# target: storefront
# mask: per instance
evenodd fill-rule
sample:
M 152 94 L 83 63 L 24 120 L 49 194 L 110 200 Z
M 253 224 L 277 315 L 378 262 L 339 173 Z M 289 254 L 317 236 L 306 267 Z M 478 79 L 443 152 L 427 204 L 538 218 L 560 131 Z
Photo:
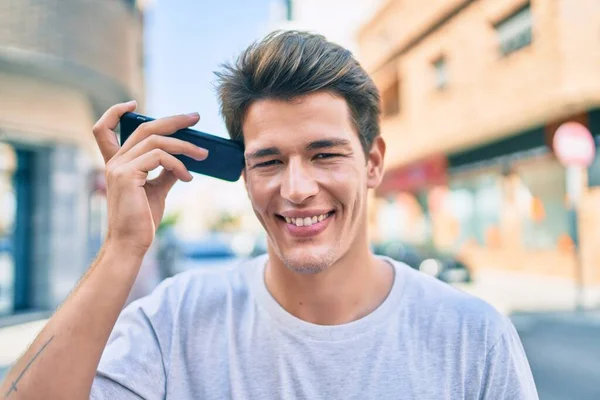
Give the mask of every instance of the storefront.
M 16 155 L 13 148 L 4 143 L 0 143 L 0 249 L 0 315 L 6 315 L 12 310 L 13 306 L 14 275 L 15 275 L 13 238 L 15 226 L 16 206 L 16 196 L 13 183 L 13 178 L 16 167 Z
M 566 171 L 545 147 L 520 153 L 518 157 L 491 160 L 490 166 L 473 169 L 465 169 L 453 173 L 449 183 L 444 216 L 452 226 L 456 225 L 461 228 L 455 231 L 454 236 L 440 234 L 439 245 L 450 248 L 458 252 L 465 246 L 475 246 L 493 249 L 510 249 L 516 251 L 530 250 L 535 251 L 556 250 L 568 247 L 569 225 L 567 210 L 566 183 Z
M 31 278 L 31 224 L 32 220 L 31 181 L 33 154 L 26 149 L 17 148 L 5 142 L 0 142 L 0 287 L 0 316 L 8 315 L 29 309 L 29 294 Z
M 378 242 L 396 240 L 420 246 L 429 246 L 432 234 L 430 213 L 431 191 L 435 192 L 436 187 L 445 186 L 448 180 L 447 173 L 447 158 L 442 155 L 436 155 L 409 166 L 388 170 L 376 192 L 376 236 Z
M 433 225 L 439 229 L 435 230 L 436 245 L 449 249 L 458 254 L 474 269 L 486 268 L 518 271 L 573 280 L 576 268 L 577 253 L 572 239 L 576 235 L 569 219 L 566 170 L 555 157 L 550 144 L 560 121 L 547 124 L 488 145 L 466 151 L 449 157 L 450 177 L 442 214 L 438 218 L 441 222 Z M 569 118 L 588 124 L 586 114 Z
M 572 227 L 569 222 L 566 169 L 558 162 L 549 145 L 556 123 L 532 129 L 499 141 L 448 156 L 447 162 L 427 161 L 387 173 L 381 188 L 377 193 L 379 202 L 378 229 L 381 237 L 421 245 L 431 245 L 441 250 L 458 255 L 474 270 L 484 268 L 517 270 L 572 279 L 574 271 L 575 255 Z M 600 178 L 600 161 L 598 161 L 598 175 Z

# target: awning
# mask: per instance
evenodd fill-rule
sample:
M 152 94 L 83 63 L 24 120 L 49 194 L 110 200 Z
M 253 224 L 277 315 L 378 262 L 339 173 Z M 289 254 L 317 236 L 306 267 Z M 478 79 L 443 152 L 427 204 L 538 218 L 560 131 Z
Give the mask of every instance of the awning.
M 385 172 L 384 177 L 376 192 L 376 196 L 386 196 L 395 194 L 401 192 L 418 192 L 432 186 L 447 184 L 447 158 L 443 155 L 436 155 L 412 164 L 392 169 Z

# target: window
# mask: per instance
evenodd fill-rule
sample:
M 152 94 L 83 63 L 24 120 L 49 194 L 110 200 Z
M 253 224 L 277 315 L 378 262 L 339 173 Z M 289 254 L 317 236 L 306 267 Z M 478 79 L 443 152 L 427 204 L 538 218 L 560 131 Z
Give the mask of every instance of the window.
M 124 0 L 124 1 L 128 7 L 134 8 L 136 4 L 137 1 L 135 0 Z
M 5 143 L 0 142 L 0 250 L 0 316 L 8 315 L 13 313 L 15 281 L 14 238 L 17 208 L 17 200 L 16 189 L 14 186 L 14 175 L 16 167 L 16 152 L 12 147 Z
M 285 0 L 286 18 L 287 21 L 291 21 L 294 20 L 293 5 L 293 4 L 292 0 Z
M 438 90 L 442 90 L 447 86 L 448 80 L 447 63 L 445 57 L 441 57 L 436 60 L 433 64 L 435 75 L 435 85 Z
M 495 25 L 495 28 L 498 36 L 502 55 L 507 55 L 531 44 L 532 38 L 532 17 L 529 2 L 527 5 Z
M 561 236 L 566 235 L 570 233 L 568 214 L 565 204 L 566 192 L 566 171 L 556 160 L 548 159 L 536 163 L 515 168 L 519 179 L 516 195 L 526 207 L 522 219 L 522 242 L 525 248 L 536 249 L 555 249 Z
M 448 209 L 460 228 L 455 239 L 454 247 L 458 248 L 467 241 L 473 240 L 482 245 L 486 244 L 489 231 L 499 224 L 502 196 L 499 175 L 490 172 L 450 183 L 450 191 L 448 199 Z
M 399 83 L 396 78 L 382 93 L 382 111 L 384 117 L 390 117 L 398 114 L 400 109 L 399 98 Z

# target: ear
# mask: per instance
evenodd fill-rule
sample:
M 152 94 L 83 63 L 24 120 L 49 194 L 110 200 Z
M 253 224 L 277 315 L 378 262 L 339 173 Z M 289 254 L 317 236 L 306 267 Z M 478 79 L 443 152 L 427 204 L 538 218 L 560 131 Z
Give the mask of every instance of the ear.
M 381 136 L 377 136 L 374 141 L 370 151 L 369 152 L 367 160 L 367 187 L 370 189 L 376 188 L 380 184 L 383 177 L 384 163 L 384 159 L 386 147 L 385 141 Z

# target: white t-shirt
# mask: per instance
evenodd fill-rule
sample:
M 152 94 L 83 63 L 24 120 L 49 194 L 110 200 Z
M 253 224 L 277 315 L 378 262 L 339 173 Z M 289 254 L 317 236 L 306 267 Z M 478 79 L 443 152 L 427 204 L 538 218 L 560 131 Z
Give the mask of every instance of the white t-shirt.
M 280 306 L 267 290 L 264 280 L 265 255 L 225 269 L 184 272 L 163 282 L 152 294 L 129 305 L 121 314 L 102 357 L 92 389 L 93 399 L 357 399 L 491 399 L 538 399 L 530 368 L 517 333 L 511 321 L 485 302 L 400 263 L 384 258 L 396 269 L 393 286 L 385 301 L 372 313 L 354 322 L 333 326 L 315 325 L 296 318 Z

